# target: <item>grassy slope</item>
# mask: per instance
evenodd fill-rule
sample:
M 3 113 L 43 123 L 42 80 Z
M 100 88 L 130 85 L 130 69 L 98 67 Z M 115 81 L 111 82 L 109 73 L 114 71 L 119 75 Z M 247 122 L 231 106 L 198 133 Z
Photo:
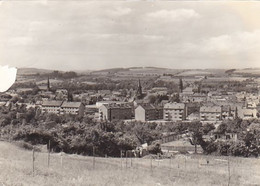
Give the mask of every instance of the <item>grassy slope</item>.
M 0 184 L 9 185 L 56 185 L 73 185 L 77 186 L 84 185 L 227 185 L 228 176 L 227 173 L 227 161 L 223 160 L 217 160 L 221 157 L 196 156 L 185 158 L 182 156 L 177 156 L 171 160 L 170 159 L 159 161 L 153 160 L 151 170 L 151 159 L 132 159 L 132 168 L 130 164 L 131 160 L 127 158 L 127 164 L 128 168 L 126 170 L 126 162 L 123 158 L 121 170 L 121 159 L 117 158 L 96 158 L 95 170 L 93 167 L 93 158 L 74 155 L 63 155 L 61 167 L 61 158 L 60 154 L 51 154 L 50 168 L 47 167 L 47 153 L 35 152 L 35 176 L 32 175 L 32 152 L 21 149 L 7 142 L 0 142 Z M 231 158 L 230 162 L 231 166 L 231 185 L 260 185 L 260 159 Z M 206 165 L 206 159 L 209 159 L 209 165 Z

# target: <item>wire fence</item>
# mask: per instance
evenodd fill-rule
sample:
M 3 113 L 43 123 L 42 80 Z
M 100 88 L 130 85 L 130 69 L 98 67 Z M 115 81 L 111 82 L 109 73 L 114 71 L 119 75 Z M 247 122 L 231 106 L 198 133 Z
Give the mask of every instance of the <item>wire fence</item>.
M 63 152 L 57 153 L 51 153 L 49 150 L 47 153 L 37 152 L 33 149 L 32 152 L 32 175 L 38 174 L 41 169 L 45 167 L 49 170 L 54 169 L 58 169 L 61 171 L 66 171 L 71 168 L 71 164 L 75 164 L 75 165 L 79 163 L 90 170 L 95 170 L 104 169 L 104 165 L 105 166 L 124 171 L 139 169 L 150 172 L 155 174 L 159 171 L 179 179 L 185 178 L 188 172 L 193 174 L 194 178 L 198 178 L 200 172 L 204 172 L 206 175 L 211 176 L 213 175 L 217 168 L 220 173 L 226 176 L 226 185 L 230 185 L 233 179 L 233 175 L 237 173 L 238 170 L 236 168 L 240 164 L 242 160 L 238 158 L 220 157 L 211 156 L 195 155 L 170 155 L 165 157 L 158 155 L 148 156 L 141 158 L 129 157 L 126 152 L 121 152 L 121 158 L 116 158 L 107 156 L 105 157 L 95 157 L 95 150 L 93 147 L 93 156 L 83 156 L 72 154 L 67 154 Z

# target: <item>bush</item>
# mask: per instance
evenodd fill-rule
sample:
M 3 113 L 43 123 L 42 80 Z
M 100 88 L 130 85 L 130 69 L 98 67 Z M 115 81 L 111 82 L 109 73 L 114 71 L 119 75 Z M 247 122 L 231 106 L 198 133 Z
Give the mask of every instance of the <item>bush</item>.
M 204 151 L 204 153 L 209 154 L 213 153 L 217 151 L 217 145 L 213 142 L 208 142 L 207 146 L 203 149 Z
M 149 147 L 148 145 L 148 152 L 151 154 L 155 154 L 162 153 L 160 144 L 157 142 L 152 143 Z
M 35 147 L 29 143 L 22 141 L 18 141 L 14 143 L 15 145 L 21 148 L 28 150 L 33 150 L 34 147 L 35 151 L 40 152 L 40 149 L 37 147 Z

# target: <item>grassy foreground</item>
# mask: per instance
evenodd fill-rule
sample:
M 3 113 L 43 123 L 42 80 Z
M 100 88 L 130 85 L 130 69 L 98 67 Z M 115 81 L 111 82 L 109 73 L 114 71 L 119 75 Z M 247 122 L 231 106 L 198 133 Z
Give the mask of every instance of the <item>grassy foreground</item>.
M 230 179 L 230 185 L 260 185 L 260 159 L 250 158 L 230 158 L 230 178 L 228 172 L 228 157 L 205 156 L 199 155 L 188 156 L 178 155 L 171 159 L 158 160 L 144 159 L 140 159 L 100 158 L 95 158 L 95 165 L 93 165 L 93 157 L 86 157 L 77 155 L 55 154 L 50 154 L 50 165 L 48 169 L 48 153 L 35 152 L 34 174 L 33 175 L 32 151 L 22 149 L 8 142 L 0 142 L 0 185 L 14 185 L 18 186 L 22 185 L 26 186 L 33 185 L 44 185 L 48 186 L 55 185 L 69 186 L 92 185 L 150 185 L 200 185 L 228 185 L 228 180 Z M 207 159 L 209 162 L 207 165 Z

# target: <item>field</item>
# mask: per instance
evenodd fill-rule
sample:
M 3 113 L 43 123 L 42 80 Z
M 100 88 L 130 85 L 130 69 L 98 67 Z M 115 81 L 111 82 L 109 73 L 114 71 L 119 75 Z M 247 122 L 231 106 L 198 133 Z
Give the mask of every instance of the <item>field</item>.
M 251 69 L 245 69 L 237 70 L 233 73 L 238 73 L 243 74 L 244 73 L 258 75 L 260 74 L 260 69 L 258 68 L 253 68 Z
M 35 152 L 34 173 L 33 170 L 32 151 L 23 149 L 7 142 L 0 142 L 0 185 L 40 185 L 63 185 L 75 186 L 86 185 L 159 185 L 228 185 L 230 179 L 230 185 L 260 185 L 260 160 L 253 158 L 232 158 L 228 161 L 227 157 L 205 156 L 200 155 L 188 156 L 180 155 L 176 156 L 171 159 L 155 160 L 148 159 L 126 158 L 100 158 L 86 157 L 77 155 L 57 154 L 51 153 L 49 167 L 47 161 L 48 157 L 48 153 L 39 152 Z M 230 177 L 228 173 L 228 162 L 229 163 Z

